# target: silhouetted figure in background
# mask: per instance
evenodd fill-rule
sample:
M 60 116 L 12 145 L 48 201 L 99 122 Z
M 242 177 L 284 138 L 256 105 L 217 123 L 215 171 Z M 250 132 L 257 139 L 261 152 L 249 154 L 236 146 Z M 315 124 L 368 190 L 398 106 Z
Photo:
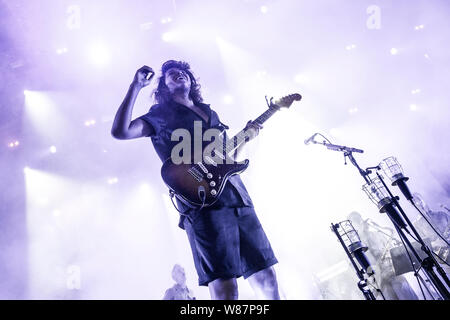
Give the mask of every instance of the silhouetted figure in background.
M 184 268 L 178 264 L 175 264 L 172 270 L 172 277 L 175 283 L 172 287 L 166 290 L 163 300 L 195 300 L 195 298 L 192 291 L 187 287 L 186 282 L 186 277 Z

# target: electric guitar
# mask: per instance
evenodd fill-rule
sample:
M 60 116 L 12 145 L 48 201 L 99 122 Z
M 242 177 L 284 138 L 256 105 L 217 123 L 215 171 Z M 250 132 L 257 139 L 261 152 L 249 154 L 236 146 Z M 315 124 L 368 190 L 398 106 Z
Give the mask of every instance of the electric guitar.
M 237 163 L 232 155 L 239 146 L 247 142 L 249 137 L 244 128 L 232 138 L 225 141 L 221 140 L 213 142 L 211 156 L 203 154 L 202 161 L 190 164 L 174 164 L 171 158 L 167 159 L 163 164 L 161 170 L 162 179 L 169 188 L 171 196 L 175 196 L 182 202 L 190 207 L 199 209 L 213 205 L 217 201 L 221 194 L 227 181 L 231 176 L 241 173 L 246 170 L 249 164 L 249 159 Z M 298 92 L 284 97 L 274 102 L 268 102 L 268 109 L 252 122 L 261 125 L 282 108 L 289 108 L 294 101 L 300 101 L 302 97 Z

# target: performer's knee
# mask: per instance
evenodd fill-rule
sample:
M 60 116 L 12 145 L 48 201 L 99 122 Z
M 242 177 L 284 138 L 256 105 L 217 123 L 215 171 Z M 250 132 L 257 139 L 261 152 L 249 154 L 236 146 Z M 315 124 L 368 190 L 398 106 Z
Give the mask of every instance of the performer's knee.
M 238 287 L 236 279 L 232 278 L 233 279 L 217 279 L 209 283 L 208 285 L 211 294 L 211 298 L 215 300 L 238 300 Z

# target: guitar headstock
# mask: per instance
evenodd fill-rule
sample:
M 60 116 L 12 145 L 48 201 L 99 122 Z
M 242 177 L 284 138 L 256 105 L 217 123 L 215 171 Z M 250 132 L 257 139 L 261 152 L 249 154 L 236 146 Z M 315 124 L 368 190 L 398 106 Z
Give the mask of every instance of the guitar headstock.
M 272 105 L 274 105 L 274 107 L 285 108 L 289 108 L 292 104 L 295 101 L 299 101 L 303 98 L 302 97 L 300 94 L 296 93 L 292 94 L 290 94 L 272 102 Z

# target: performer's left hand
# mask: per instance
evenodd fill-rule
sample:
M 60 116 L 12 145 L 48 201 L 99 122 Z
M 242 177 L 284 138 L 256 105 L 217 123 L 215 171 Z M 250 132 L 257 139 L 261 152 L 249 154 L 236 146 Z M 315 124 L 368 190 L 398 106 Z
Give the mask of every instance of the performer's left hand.
M 244 129 L 248 135 L 249 139 L 251 140 L 256 137 L 259 133 L 259 130 L 263 128 L 262 125 L 259 124 L 250 120 L 246 125 L 246 126 Z

